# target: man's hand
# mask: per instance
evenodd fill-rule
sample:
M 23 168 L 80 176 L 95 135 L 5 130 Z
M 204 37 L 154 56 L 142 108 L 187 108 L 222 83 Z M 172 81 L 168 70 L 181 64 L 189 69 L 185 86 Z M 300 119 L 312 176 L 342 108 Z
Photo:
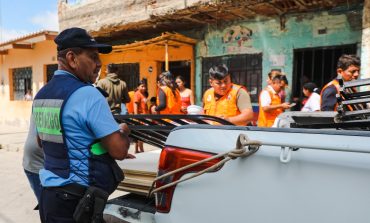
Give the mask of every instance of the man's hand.
M 127 124 L 125 123 L 121 123 L 120 125 L 119 123 L 120 131 L 120 132 L 125 134 L 127 137 L 130 133 L 130 130 Z
M 284 103 L 282 103 L 281 106 L 283 109 L 289 109 L 290 107 L 290 103 L 286 102 Z
M 128 153 L 125 159 L 134 159 L 137 157 L 132 154 L 130 154 Z

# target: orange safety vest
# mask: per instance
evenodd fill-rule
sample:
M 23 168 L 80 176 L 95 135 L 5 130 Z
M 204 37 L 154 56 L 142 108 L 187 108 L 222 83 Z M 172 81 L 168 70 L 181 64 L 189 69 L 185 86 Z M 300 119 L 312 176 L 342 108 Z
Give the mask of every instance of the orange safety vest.
M 334 85 L 336 89 L 338 95 L 339 93 L 340 95 L 340 87 L 339 83 L 337 79 L 334 79 L 324 86 L 320 94 L 321 104 L 322 107 L 323 98 L 323 94 L 324 90 L 332 85 Z M 347 108 L 351 111 L 353 111 L 353 110 L 352 106 L 348 105 L 347 104 Z M 337 111 L 338 103 L 336 103 L 334 107 L 334 111 Z M 353 88 L 352 90 L 356 92 L 356 89 Z
M 129 114 L 134 114 L 134 97 L 135 91 L 131 91 L 129 92 L 128 93 L 130 98 L 130 102 L 128 103 L 126 103 L 126 108 Z
M 237 105 L 237 95 L 238 91 L 242 88 L 242 86 L 234 84 L 233 84 L 231 88 L 227 93 L 217 100 L 215 99 L 214 92 L 214 88 L 211 88 L 206 91 L 203 96 L 204 112 L 207 115 L 215 116 L 232 117 L 240 114 L 241 113 L 238 108 Z M 245 126 L 247 124 L 245 123 L 240 123 L 237 125 L 241 125 Z
M 321 102 L 321 106 L 322 108 L 323 97 L 323 93 L 325 90 L 327 88 L 333 85 L 333 87 L 334 85 L 337 91 L 337 94 L 339 94 L 340 90 L 340 86 L 338 81 L 339 80 L 335 79 L 331 81 L 325 85 L 321 91 L 320 96 Z M 337 110 L 338 103 L 336 103 L 334 107 L 334 111 L 338 111 Z
M 267 111 L 264 111 L 261 105 L 261 98 L 259 101 L 259 110 L 258 123 L 258 127 L 272 127 L 277 116 L 283 112 L 283 108 L 282 110 L 281 108 L 266 112 Z M 281 99 L 279 95 L 271 90 L 271 89 L 267 87 L 267 88 L 264 89 L 269 93 L 271 100 L 271 105 L 277 105 L 281 104 Z M 262 93 L 261 91 L 260 98 Z
M 181 98 L 179 90 L 177 88 L 174 95 L 170 87 L 165 86 L 164 88 L 162 87 L 161 87 L 164 92 L 166 96 L 166 108 L 160 111 L 159 113 L 162 114 L 182 114 L 181 111 Z M 159 105 L 159 88 L 157 91 L 157 105 Z

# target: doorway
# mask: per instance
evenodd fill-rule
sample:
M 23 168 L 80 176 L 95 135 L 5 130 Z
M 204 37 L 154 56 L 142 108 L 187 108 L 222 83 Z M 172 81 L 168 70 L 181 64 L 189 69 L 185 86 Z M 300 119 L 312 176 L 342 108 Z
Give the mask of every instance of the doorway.
M 336 77 L 336 70 L 337 62 L 340 56 L 344 54 L 356 54 L 357 47 L 356 44 L 346 45 L 314 48 L 296 49 L 294 51 L 294 55 L 293 62 L 294 60 L 293 71 L 292 97 L 299 98 L 303 97 L 302 88 L 303 84 L 309 82 L 313 82 L 321 89 L 327 83 Z
M 177 76 L 181 76 L 184 77 L 185 81 L 185 87 L 190 89 L 191 74 L 190 73 L 191 62 L 187 61 L 172 61 L 174 62 L 169 62 L 169 70 L 173 75 L 175 79 Z M 161 65 L 161 72 L 164 72 L 165 70 L 165 62 L 162 62 Z
M 139 63 L 122 63 L 120 64 L 116 64 L 116 65 L 118 69 L 116 73 L 121 80 L 125 81 L 128 91 L 131 91 L 136 89 L 140 80 L 140 68 Z
M 54 74 L 55 71 L 58 70 L 58 64 L 48 64 L 50 65 L 46 65 L 46 82 L 49 82 L 52 78 Z

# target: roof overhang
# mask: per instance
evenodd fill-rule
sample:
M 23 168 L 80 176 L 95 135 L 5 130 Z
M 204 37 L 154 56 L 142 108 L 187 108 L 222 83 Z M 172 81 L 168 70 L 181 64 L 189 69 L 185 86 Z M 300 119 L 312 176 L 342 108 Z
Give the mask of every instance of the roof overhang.
M 189 45 L 194 46 L 197 42 L 197 40 L 193 39 L 177 33 L 171 33 L 165 32 L 160 36 L 147 40 L 137 42 L 129 44 L 117 46 L 113 46 L 113 52 L 117 52 L 129 50 L 139 50 L 146 47 L 151 46 L 158 46 L 162 47 L 166 45 L 174 47 L 180 47 L 180 45 Z
M 0 43 L 0 55 L 5 55 L 7 54 L 9 49 L 33 49 L 33 45 L 36 43 L 48 40 L 53 40 L 57 36 L 58 32 L 52 31 L 41 31 L 39 32 L 38 32 L 23 36 L 3 43 Z

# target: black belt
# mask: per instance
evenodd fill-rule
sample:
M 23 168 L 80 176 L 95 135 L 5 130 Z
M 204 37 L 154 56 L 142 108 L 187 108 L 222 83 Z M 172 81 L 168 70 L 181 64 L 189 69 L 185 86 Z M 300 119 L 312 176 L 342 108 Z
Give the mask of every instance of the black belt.
M 87 189 L 88 188 L 79 184 L 71 183 L 73 184 L 68 184 L 63 186 L 55 187 L 46 187 L 46 189 L 50 190 L 54 190 L 63 192 L 68 193 L 75 196 L 83 197 Z

